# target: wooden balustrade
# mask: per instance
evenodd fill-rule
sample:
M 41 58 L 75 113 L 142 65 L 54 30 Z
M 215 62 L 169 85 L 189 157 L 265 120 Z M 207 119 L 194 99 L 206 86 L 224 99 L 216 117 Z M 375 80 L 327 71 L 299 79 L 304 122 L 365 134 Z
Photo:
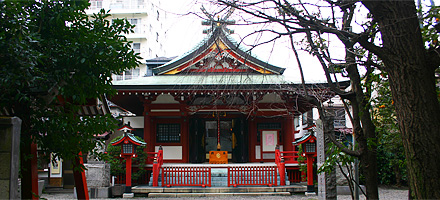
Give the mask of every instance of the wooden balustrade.
M 228 187 L 233 186 L 235 187 L 239 185 L 260 185 L 277 186 L 277 166 L 229 166 L 228 169 Z
M 211 167 L 162 167 L 162 186 L 168 186 L 166 187 L 175 186 L 194 186 L 211 187 Z

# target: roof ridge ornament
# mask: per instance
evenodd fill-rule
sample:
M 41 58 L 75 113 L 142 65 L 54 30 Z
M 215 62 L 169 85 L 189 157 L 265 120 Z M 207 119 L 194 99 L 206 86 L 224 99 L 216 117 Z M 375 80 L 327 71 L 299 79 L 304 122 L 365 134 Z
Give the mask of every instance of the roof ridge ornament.
M 234 33 L 234 30 L 232 30 L 225 27 L 228 25 L 233 25 L 235 24 L 235 20 L 228 20 L 228 19 L 232 14 L 235 10 L 235 8 L 229 8 L 229 9 L 223 18 L 220 18 L 220 15 L 217 15 L 217 19 L 216 20 L 214 14 L 211 14 L 207 11 L 206 10 L 202 4 L 201 10 L 207 17 L 208 19 L 202 21 L 202 25 L 209 26 L 211 27 L 202 31 L 204 34 L 208 34 L 212 32 L 217 28 L 220 28 L 224 29 L 227 33 L 232 34 Z

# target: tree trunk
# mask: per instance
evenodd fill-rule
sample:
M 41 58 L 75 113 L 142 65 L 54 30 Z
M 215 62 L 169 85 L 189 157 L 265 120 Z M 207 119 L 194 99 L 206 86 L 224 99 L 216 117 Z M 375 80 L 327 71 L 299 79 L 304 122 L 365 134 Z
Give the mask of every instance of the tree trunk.
M 377 22 L 383 39 L 383 45 L 384 53 L 381 57 L 385 64 L 385 69 L 389 74 L 391 90 L 395 104 L 397 117 L 406 155 L 408 170 L 408 177 L 411 188 L 411 197 L 419 199 L 440 199 L 440 166 L 440 122 L 440 108 L 436 93 L 434 71 L 438 66 L 434 66 L 428 62 L 427 54 L 423 44 L 419 23 L 417 18 L 415 5 L 413 1 L 393 1 L 389 2 L 369 1 L 362 2 L 370 11 Z
M 400 65 L 401 68 L 419 68 L 419 70 L 406 70 L 413 72 L 399 73 L 405 69 L 394 69 L 389 71 L 391 81 L 390 84 L 396 108 L 396 112 L 405 150 L 410 184 L 415 198 L 422 199 L 440 199 L 440 182 L 437 180 L 440 179 L 440 144 L 440 110 L 438 101 L 435 94 L 434 72 L 429 73 L 423 65 Z
M 353 46 L 355 45 L 350 41 L 346 40 L 342 40 L 345 46 L 346 52 L 345 60 L 347 65 L 346 69 L 351 83 L 352 89 L 355 94 L 355 97 L 350 99 L 353 111 L 353 127 L 357 144 L 359 149 L 362 153 L 359 157 L 361 167 L 363 171 L 365 178 L 366 193 L 367 199 L 379 199 L 378 189 L 377 166 L 377 141 L 375 127 L 372 121 L 372 116 L 370 112 L 371 105 L 368 101 L 370 95 L 362 88 L 360 73 L 357 66 Z

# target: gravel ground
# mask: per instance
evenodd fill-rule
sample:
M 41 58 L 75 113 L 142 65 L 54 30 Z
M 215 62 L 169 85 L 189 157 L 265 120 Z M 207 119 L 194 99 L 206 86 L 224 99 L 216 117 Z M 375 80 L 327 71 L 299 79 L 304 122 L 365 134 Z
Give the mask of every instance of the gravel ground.
M 242 199 L 271 200 L 293 200 L 291 199 L 300 200 L 316 200 L 319 198 L 316 196 L 294 195 L 290 196 L 246 196 L 242 197 L 238 196 L 226 196 L 210 197 L 188 198 L 152 198 L 156 200 L 175 199 L 187 199 L 196 200 L 200 199 L 207 200 L 238 200 Z M 379 197 L 382 199 L 391 200 L 395 200 L 408 199 L 408 189 L 404 188 L 384 187 L 379 187 Z M 41 198 L 50 200 L 53 199 L 73 199 L 73 189 L 71 193 L 62 193 L 42 194 Z M 350 200 L 352 196 L 348 195 L 338 195 L 338 200 Z M 366 198 L 362 195 L 360 199 L 364 200 Z M 147 199 L 145 198 L 140 198 L 136 197 L 135 199 Z M 117 198 L 108 198 L 111 199 L 119 199 Z M 99 199 L 102 200 L 104 199 Z

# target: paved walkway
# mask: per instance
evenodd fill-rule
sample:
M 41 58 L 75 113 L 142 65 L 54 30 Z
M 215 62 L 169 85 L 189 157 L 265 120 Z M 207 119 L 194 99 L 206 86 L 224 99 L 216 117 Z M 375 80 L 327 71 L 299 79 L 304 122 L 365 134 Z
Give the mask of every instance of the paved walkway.
M 317 196 L 294 195 L 290 196 L 247 196 L 243 197 L 237 196 L 222 196 L 214 197 L 192 198 L 174 198 L 178 199 L 207 200 L 238 200 L 243 199 L 266 200 L 318 200 Z M 387 187 L 379 187 L 379 197 L 382 199 L 391 200 L 395 200 L 408 199 L 408 191 L 407 189 Z M 49 200 L 54 199 L 73 199 L 73 189 L 68 190 L 61 190 L 55 191 L 49 194 L 44 194 L 40 197 Z M 348 195 L 338 195 L 338 200 L 350 200 L 352 196 Z M 156 200 L 162 200 L 169 199 L 171 198 L 152 198 Z M 148 199 L 146 198 L 141 198 L 136 197 L 135 199 Z M 360 199 L 366 199 L 362 195 Z M 119 199 L 117 198 L 108 198 L 111 199 Z

